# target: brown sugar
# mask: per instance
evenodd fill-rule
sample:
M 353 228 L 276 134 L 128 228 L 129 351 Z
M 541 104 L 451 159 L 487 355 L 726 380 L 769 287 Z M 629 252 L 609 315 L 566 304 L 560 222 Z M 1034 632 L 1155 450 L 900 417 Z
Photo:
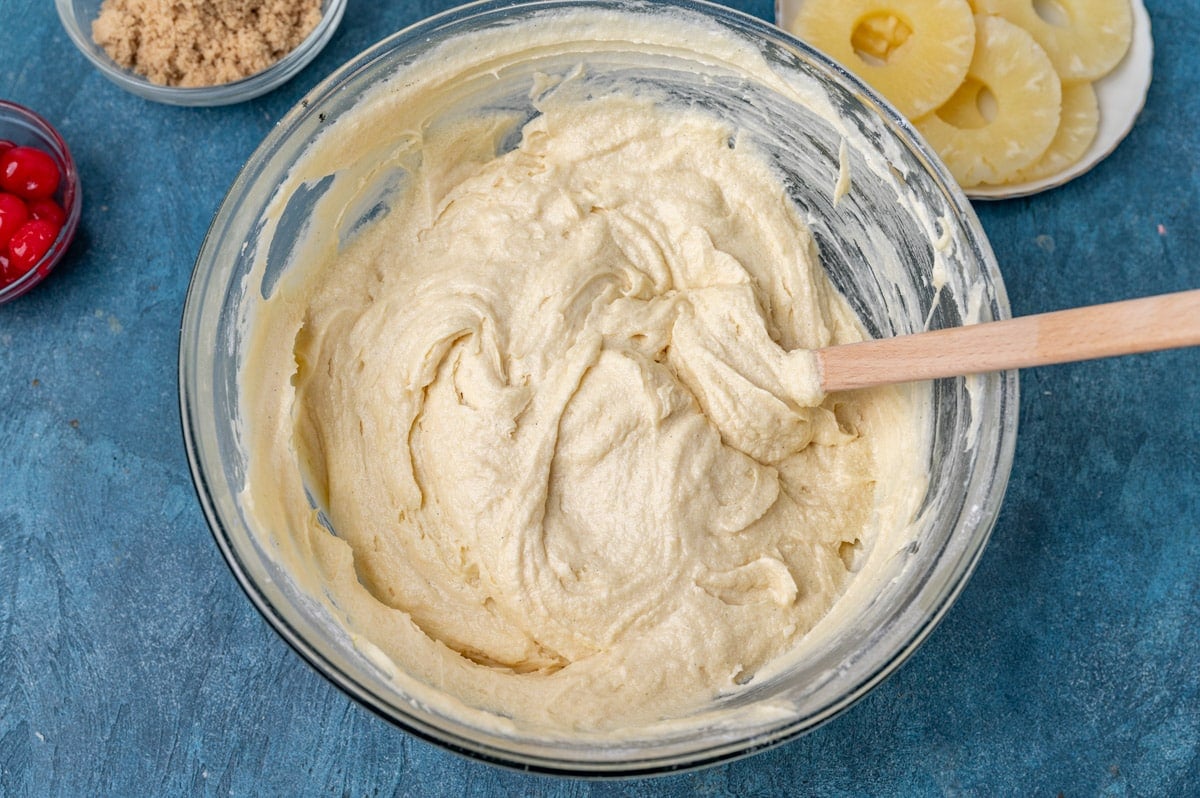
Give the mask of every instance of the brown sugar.
M 322 17 L 321 0 L 105 0 L 92 28 L 93 39 L 119 64 L 142 75 L 155 84 L 183 87 L 211 86 L 236 81 L 266 69 L 295 48 L 317 25 Z

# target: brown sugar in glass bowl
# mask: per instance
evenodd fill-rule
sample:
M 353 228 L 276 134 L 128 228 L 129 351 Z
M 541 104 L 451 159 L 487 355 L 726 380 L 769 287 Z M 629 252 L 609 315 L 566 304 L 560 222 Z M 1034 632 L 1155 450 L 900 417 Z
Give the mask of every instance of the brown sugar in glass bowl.
M 241 80 L 266 69 L 296 48 L 321 22 L 321 0 L 263 0 L 249 3 L 238 0 L 191 0 L 182 3 L 165 0 L 105 0 L 92 27 L 93 38 L 119 64 L 159 84 L 186 87 L 206 87 Z
M 240 102 L 265 94 L 291 79 L 314 59 L 337 30 L 344 12 L 345 0 L 259 0 L 251 3 L 232 0 L 190 0 L 172 3 L 161 0 L 54 0 L 61 22 L 75 45 L 105 77 L 131 93 L 153 101 L 182 106 L 216 106 Z

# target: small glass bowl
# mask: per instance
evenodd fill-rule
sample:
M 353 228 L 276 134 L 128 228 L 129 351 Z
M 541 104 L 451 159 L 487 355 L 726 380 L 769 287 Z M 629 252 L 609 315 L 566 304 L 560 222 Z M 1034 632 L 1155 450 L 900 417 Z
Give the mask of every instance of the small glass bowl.
M 19 146 L 32 146 L 42 150 L 53 158 L 61 175 L 59 188 L 53 197 L 66 213 L 66 218 L 53 245 L 36 265 L 19 279 L 0 288 L 0 305 L 21 296 L 43 280 L 59 262 L 71 243 L 81 215 L 81 191 L 78 172 L 71 154 L 64 140 L 52 125 L 35 112 L 11 102 L 0 100 L 0 139 L 7 140 Z
M 311 62 L 330 40 L 340 24 L 347 0 L 323 0 L 323 18 L 310 34 L 293 50 L 267 69 L 246 78 L 219 85 L 202 87 L 179 87 L 157 84 L 136 73 L 117 64 L 92 37 L 92 23 L 98 17 L 103 0 L 55 0 L 58 15 L 71 40 L 104 76 L 129 92 L 153 101 L 180 106 L 214 106 L 238 103 L 264 94 L 284 84 Z

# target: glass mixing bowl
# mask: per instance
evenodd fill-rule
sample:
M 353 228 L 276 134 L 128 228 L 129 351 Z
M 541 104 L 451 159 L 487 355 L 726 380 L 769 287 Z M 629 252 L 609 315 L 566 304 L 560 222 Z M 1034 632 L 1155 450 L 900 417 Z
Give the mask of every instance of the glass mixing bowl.
M 819 244 L 823 266 L 870 334 L 877 337 L 1008 317 L 1009 310 L 997 264 L 971 207 L 946 170 L 899 115 L 847 72 L 771 25 L 727 8 L 692 1 L 550 0 L 517 4 L 487 2 L 454 9 L 399 32 L 362 54 L 321 84 L 279 123 L 248 161 L 219 209 L 196 262 L 181 327 L 180 386 L 184 437 L 198 495 L 217 543 L 252 602 L 295 650 L 354 699 L 407 731 L 482 760 L 538 771 L 598 776 L 662 772 L 740 757 L 807 732 L 846 709 L 896 669 L 930 633 L 967 581 L 995 522 L 1010 471 L 1016 432 L 1018 379 L 1014 371 L 917 385 L 925 412 L 927 483 L 916 520 L 900 546 L 875 548 L 867 560 L 876 578 L 857 579 L 805 642 L 804 655 L 694 714 L 653 729 L 626 729 L 610 738 L 567 732 L 549 737 L 423 697 L 341 624 L 327 599 L 282 564 L 274 530 L 261 528 L 244 493 L 248 459 L 240 425 L 245 413 L 240 377 L 256 305 L 314 252 L 334 249 L 383 213 L 403 180 L 402 170 L 383 167 L 388 143 L 361 148 L 355 110 L 373 98 L 386 103 L 434 73 L 454 102 L 381 127 L 402 137 L 416 125 L 466 111 L 506 114 L 515 120 L 512 136 L 497 138 L 500 150 L 511 146 L 522 122 L 538 114 L 531 96 L 548 76 L 572 73 L 599 91 L 624 80 L 643 87 L 664 103 L 703 108 L 731 122 L 767 153 Z M 504 48 L 508 32 L 533 30 L 562 15 L 580 15 L 567 34 L 499 66 L 482 48 L 471 76 L 440 72 L 445 46 L 469 47 L 476 35 Z M 319 178 L 300 178 L 311 144 L 327 134 L 342 146 L 344 162 Z M 602 19 L 614 13 L 635 23 L 625 30 L 669 30 L 664 38 L 608 37 Z M 737 59 L 702 55 L 713 38 L 735 43 Z M 338 185 L 354 183 L 353 200 L 339 199 Z M 745 58 L 762 65 L 751 73 L 739 65 Z

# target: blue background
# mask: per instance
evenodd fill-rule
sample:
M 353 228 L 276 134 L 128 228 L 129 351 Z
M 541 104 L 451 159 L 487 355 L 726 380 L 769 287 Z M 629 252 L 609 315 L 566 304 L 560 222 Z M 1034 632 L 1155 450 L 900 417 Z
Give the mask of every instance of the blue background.
M 287 648 L 243 596 L 212 541 L 194 493 L 182 445 L 177 408 L 177 332 L 191 267 L 212 214 L 246 158 L 278 119 L 326 74 L 375 41 L 449 3 L 350 0 L 343 24 L 325 53 L 288 85 L 256 101 L 216 109 L 184 109 L 148 103 L 109 84 L 72 48 L 48 0 L 0 0 L 0 96 L 32 107 L 58 126 L 77 158 L 84 187 L 83 225 L 66 261 L 41 287 L 0 309 L 0 795 L 709 795 L 1196 795 L 1200 789 L 1200 350 L 1184 350 L 1023 371 L 1019 439 L 1010 488 L 996 530 L 972 581 L 932 637 L 901 670 L 848 712 L 806 737 L 735 763 L 651 780 L 597 783 L 525 775 L 465 760 L 397 730 L 348 700 Z M 1094 171 L 1064 187 L 1035 197 L 977 206 L 1019 314 L 1198 287 L 1200 1 L 1151 1 L 1156 71 L 1146 107 L 1128 140 Z M 734 3 L 765 20 L 774 12 L 767 0 Z

